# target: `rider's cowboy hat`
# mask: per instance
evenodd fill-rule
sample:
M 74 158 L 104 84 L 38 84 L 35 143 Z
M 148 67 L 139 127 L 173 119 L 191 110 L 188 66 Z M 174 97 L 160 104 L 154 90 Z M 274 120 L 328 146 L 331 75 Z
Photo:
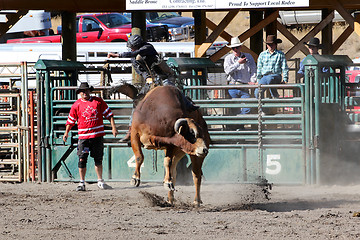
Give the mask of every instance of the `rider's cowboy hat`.
M 308 43 L 304 42 L 305 45 L 309 46 L 318 47 L 316 48 L 320 48 L 323 46 L 320 44 L 320 40 L 317 38 L 311 38 Z
M 238 47 L 244 44 L 242 43 L 241 43 L 238 37 L 233 37 L 231 40 L 231 44 L 229 45 L 227 45 L 227 47 L 232 48 Z
M 90 85 L 86 82 L 82 82 L 79 87 L 76 91 L 77 94 L 80 92 L 90 89 L 88 90 L 93 91 L 94 87 L 92 86 L 88 86 Z
M 277 39 L 275 35 L 268 35 L 266 38 L 266 39 L 265 43 L 267 44 L 271 44 L 276 43 L 274 44 L 282 43 L 282 40 L 281 39 Z

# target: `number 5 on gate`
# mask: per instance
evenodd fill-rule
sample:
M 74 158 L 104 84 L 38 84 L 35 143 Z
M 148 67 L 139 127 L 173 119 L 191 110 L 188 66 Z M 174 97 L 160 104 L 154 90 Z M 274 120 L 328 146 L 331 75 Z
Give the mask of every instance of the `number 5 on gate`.
M 275 154 L 277 155 L 267 155 L 266 168 L 266 174 L 275 175 L 280 173 L 281 169 L 281 165 L 279 161 L 276 160 L 280 160 L 280 154 Z

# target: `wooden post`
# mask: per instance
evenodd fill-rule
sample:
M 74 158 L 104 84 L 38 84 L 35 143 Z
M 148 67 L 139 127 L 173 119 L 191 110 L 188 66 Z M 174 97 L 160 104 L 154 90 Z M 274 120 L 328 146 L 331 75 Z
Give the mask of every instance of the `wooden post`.
M 193 10 L 193 14 L 195 27 L 195 57 L 199 57 L 198 54 L 198 49 L 200 48 L 201 44 L 205 42 L 206 38 L 206 11 L 204 10 Z
M 76 55 L 77 57 L 76 42 L 76 13 L 72 12 L 65 12 L 65 11 L 61 13 L 62 27 L 62 34 L 61 38 L 62 48 L 62 60 L 71 61 L 75 61 L 77 60 Z
M 277 36 L 277 22 L 276 20 L 268 24 L 265 28 L 266 36 L 270 35 L 274 35 Z M 264 17 L 265 18 L 272 14 L 272 13 L 276 11 L 277 10 L 271 9 L 269 10 L 265 10 Z
M 333 36 L 332 32 L 333 22 L 331 21 L 322 29 L 321 33 L 322 53 L 323 55 L 328 54 L 333 54 L 332 41 Z M 322 9 L 322 19 L 326 18 L 330 12 L 332 10 L 326 9 Z M 326 39 L 326 41 L 323 40 Z
M 141 11 L 134 11 L 131 13 L 132 27 L 132 32 L 131 30 L 132 35 L 139 35 L 144 39 L 142 40 L 147 41 L 146 26 L 146 13 Z M 135 84 L 140 84 L 144 83 L 144 80 L 141 75 L 137 74 L 133 67 L 132 70 L 132 83 Z
M 259 31 L 250 37 L 250 49 L 259 55 L 263 50 L 263 43 L 262 45 L 263 39 L 263 31 L 261 30 Z M 250 12 L 250 28 L 252 28 L 257 25 L 257 24 L 263 20 L 263 11 L 257 11 L 253 10 L 251 11 Z
M 132 35 L 136 35 L 135 34 L 139 35 L 144 39 L 142 40 L 147 41 L 146 28 L 146 13 L 141 11 L 134 11 L 131 13 L 132 27 Z

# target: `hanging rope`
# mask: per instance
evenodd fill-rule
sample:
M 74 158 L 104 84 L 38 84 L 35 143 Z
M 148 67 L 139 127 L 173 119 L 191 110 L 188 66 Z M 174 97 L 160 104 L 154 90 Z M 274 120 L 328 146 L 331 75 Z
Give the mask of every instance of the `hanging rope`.
M 261 84 L 258 84 L 258 94 L 259 92 L 258 99 L 258 154 L 259 170 L 259 175 L 262 179 L 263 175 L 263 171 L 262 157 L 262 116 L 263 112 L 262 108 L 261 89 Z
M 157 150 L 153 150 L 152 158 L 153 160 L 153 174 L 157 173 L 158 169 L 157 171 Z
M 263 141 L 262 134 L 262 118 L 264 113 L 262 107 L 261 88 L 261 84 L 258 84 L 258 93 L 259 91 L 258 100 L 258 152 L 259 172 L 259 181 L 258 185 L 261 186 L 266 199 L 270 199 L 269 195 L 272 194 L 268 191 L 272 189 L 272 185 L 268 183 L 268 181 L 264 176 L 264 167 L 262 157 L 262 139 Z

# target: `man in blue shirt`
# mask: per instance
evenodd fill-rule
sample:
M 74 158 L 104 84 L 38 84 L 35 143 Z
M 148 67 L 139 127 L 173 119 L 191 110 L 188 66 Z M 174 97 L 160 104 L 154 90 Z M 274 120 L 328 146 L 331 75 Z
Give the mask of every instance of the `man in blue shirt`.
M 321 46 L 320 41 L 318 38 L 311 38 L 308 43 L 304 42 L 304 44 L 308 47 L 310 55 L 312 55 L 319 54 L 318 50 L 322 48 L 322 44 Z M 297 72 L 298 76 L 298 78 L 303 78 L 304 76 L 305 71 L 304 67 L 304 63 L 303 63 L 305 58 L 301 61 L 299 71 Z M 326 68 L 323 68 L 323 72 L 326 72 Z
M 275 84 L 280 84 L 283 80 L 284 84 L 288 82 L 288 71 L 289 71 L 286 60 L 285 55 L 282 51 L 277 50 L 277 44 L 282 43 L 282 39 L 277 39 L 275 35 L 267 35 L 266 42 L 267 50 L 260 53 L 257 63 L 257 74 L 258 84 L 266 85 Z M 277 89 L 272 88 L 270 91 L 272 98 L 278 98 L 279 96 Z M 255 95 L 258 99 L 259 92 L 258 89 L 255 89 Z M 260 93 L 262 99 L 264 96 L 264 89 L 262 89 Z

